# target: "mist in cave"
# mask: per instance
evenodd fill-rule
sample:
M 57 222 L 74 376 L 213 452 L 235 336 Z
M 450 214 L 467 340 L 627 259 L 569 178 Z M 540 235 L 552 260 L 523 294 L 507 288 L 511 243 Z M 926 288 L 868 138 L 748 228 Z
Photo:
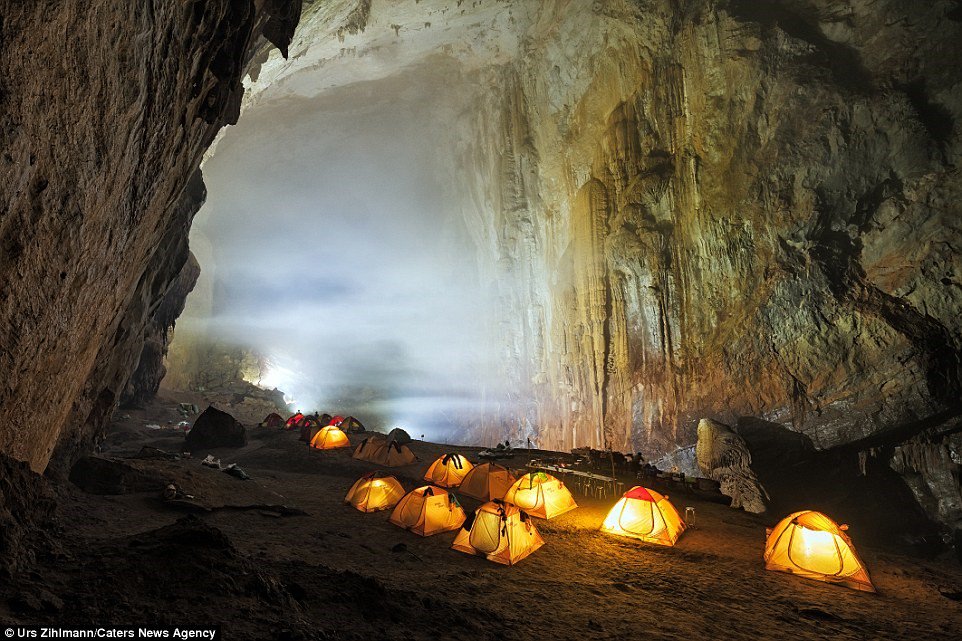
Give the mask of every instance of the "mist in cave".
M 193 224 L 191 242 L 203 272 L 178 326 L 176 340 L 217 341 L 253 352 L 262 365 L 249 382 L 283 391 L 294 408 L 355 414 L 376 425 L 397 426 L 434 438 L 448 438 L 458 426 L 481 420 L 486 400 L 498 395 L 491 343 L 498 302 L 481 280 L 474 245 L 458 215 L 461 195 L 451 187 L 455 158 L 442 126 L 457 100 L 456 87 L 442 82 L 441 76 L 424 72 L 341 88 L 313 98 L 290 97 L 258 103 L 225 133 L 203 169 L 209 197 Z

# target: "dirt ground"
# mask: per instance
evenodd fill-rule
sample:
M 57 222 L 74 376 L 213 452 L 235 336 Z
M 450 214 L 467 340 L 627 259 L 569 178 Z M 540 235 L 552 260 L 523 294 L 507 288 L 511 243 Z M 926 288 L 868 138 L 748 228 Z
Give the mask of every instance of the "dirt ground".
M 245 482 L 199 464 L 206 452 L 195 452 L 190 460 L 132 462 L 144 477 L 175 482 L 204 509 L 166 505 L 155 490 L 110 496 L 92 495 L 70 485 L 59 488 L 62 547 L 41 560 L 39 569 L 7 586 L 7 601 L 0 600 L 0 619 L 25 623 L 220 624 L 225 639 L 632 639 L 962 639 L 962 570 L 955 562 L 927 560 L 859 545 L 859 531 L 850 532 L 879 592 L 873 595 L 764 570 L 761 557 L 766 531 L 781 515 L 752 516 L 684 493 L 670 496 L 680 511 L 693 505 L 699 522 L 670 549 L 599 533 L 599 526 L 616 497 L 600 500 L 576 496 L 580 508 L 547 522 L 535 521 L 547 544 L 513 568 L 450 550 L 455 532 L 422 538 L 387 523 L 388 512 L 363 514 L 341 503 L 352 482 L 375 466 L 351 459 L 351 450 L 313 451 L 298 441 L 298 433 L 250 427 L 247 447 L 211 451 L 225 463 L 237 463 L 253 478 Z M 162 398 L 142 412 L 119 412 L 102 455 L 112 457 L 131 456 L 146 444 L 179 453 L 184 436 L 171 430 L 148 430 L 143 424 L 179 421 L 172 398 Z M 442 453 L 456 450 L 476 462 L 478 449 L 414 442 L 417 464 L 392 470 L 407 490 L 416 488 L 427 466 Z M 522 452 L 507 464 L 521 468 L 530 456 Z M 463 499 L 467 511 L 479 502 Z M 257 419 L 238 416 L 249 427 Z

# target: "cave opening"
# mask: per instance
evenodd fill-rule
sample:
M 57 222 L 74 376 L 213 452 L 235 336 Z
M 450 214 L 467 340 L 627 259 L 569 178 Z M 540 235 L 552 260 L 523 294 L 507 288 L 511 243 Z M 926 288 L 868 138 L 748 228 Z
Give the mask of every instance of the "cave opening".
M 223 133 L 203 167 L 208 196 L 193 224 L 190 244 L 201 265 L 201 275 L 178 322 L 169 351 L 165 388 L 216 392 L 241 378 L 258 386 L 283 390 L 292 409 L 359 415 L 373 429 L 400 427 L 434 440 L 455 440 L 484 421 L 485 405 L 494 405 L 501 395 L 497 371 L 498 296 L 477 230 L 468 228 L 471 194 L 462 191 L 463 150 L 458 137 L 469 134 L 474 90 L 451 60 L 440 57 L 381 78 L 287 94 L 264 88 L 236 124 Z

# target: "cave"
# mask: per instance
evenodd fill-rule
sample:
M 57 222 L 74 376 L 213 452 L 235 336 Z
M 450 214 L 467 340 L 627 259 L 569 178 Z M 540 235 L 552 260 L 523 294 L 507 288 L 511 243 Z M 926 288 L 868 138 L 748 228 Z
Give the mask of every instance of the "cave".
M 0 1 L 0 625 L 9 637 L 278 639 L 776 638 L 958 639 L 962 634 L 962 148 L 962 30 L 958 2 L 893 0 L 100 0 Z

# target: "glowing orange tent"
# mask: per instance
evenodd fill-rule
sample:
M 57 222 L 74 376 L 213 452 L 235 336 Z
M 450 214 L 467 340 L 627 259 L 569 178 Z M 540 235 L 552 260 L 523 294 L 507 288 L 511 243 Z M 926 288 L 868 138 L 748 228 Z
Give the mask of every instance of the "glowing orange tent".
M 764 556 L 766 569 L 791 573 L 807 578 L 834 583 L 857 590 L 876 592 L 867 570 L 857 554 L 850 539 L 845 533 L 847 526 L 839 526 L 830 518 L 816 511 L 801 511 L 788 515 L 769 531 Z
M 458 493 L 484 501 L 490 501 L 496 499 L 502 499 L 516 479 L 506 467 L 493 463 L 483 463 L 472 468 L 464 477 L 458 489 Z
M 499 501 L 491 501 L 478 508 L 471 524 L 459 532 L 452 546 L 453 549 L 467 553 L 486 557 L 490 561 L 510 565 L 519 562 L 542 546 L 544 542 L 530 518 L 515 506 Z
M 543 472 L 533 472 L 524 475 L 515 482 L 504 495 L 503 500 L 520 508 L 532 516 L 547 519 L 551 519 L 578 507 L 573 497 L 561 480 Z
M 686 527 L 684 521 L 668 498 L 655 491 L 639 486 L 635 486 L 625 493 L 609 512 L 601 527 L 602 531 L 622 536 L 635 538 L 652 543 L 669 546 L 673 546 Z
M 412 464 L 417 460 L 412 451 L 405 445 L 401 445 L 393 441 L 389 441 L 382 437 L 368 437 L 363 440 L 354 451 L 353 458 L 370 462 L 387 467 L 397 467 Z
M 345 497 L 344 502 L 351 505 L 360 511 L 367 513 L 389 509 L 395 506 L 405 493 L 397 479 L 392 476 L 383 476 L 379 473 L 373 472 L 362 477 L 354 483 Z
M 422 536 L 428 536 L 453 530 L 459 529 L 466 519 L 465 513 L 454 496 L 443 489 L 430 486 L 424 486 L 414 490 L 403 497 L 395 507 L 389 520 L 392 523 Z
M 316 449 L 332 449 L 344 447 L 350 447 L 350 442 L 346 434 L 336 427 L 329 426 L 323 428 L 318 431 L 310 442 L 310 446 Z
M 424 479 L 438 486 L 452 488 L 460 485 L 464 477 L 474 466 L 463 456 L 458 454 L 450 453 L 444 455 L 436 460 L 428 469 L 424 476 Z

